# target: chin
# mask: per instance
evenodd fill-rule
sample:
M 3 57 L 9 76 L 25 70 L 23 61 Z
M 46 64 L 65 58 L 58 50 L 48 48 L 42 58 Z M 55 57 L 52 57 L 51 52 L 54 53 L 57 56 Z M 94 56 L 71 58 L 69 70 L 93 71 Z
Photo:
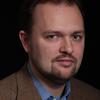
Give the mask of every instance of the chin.
M 60 75 L 53 75 L 51 79 L 53 80 L 51 81 L 57 84 L 61 85 L 66 83 L 66 81 L 70 80 L 75 74 L 75 72 L 70 72 L 72 73 L 68 73 Z
M 73 76 L 69 76 L 65 78 L 64 76 L 64 78 L 60 77 L 55 77 L 54 79 L 54 76 L 52 82 L 55 84 L 61 85 L 65 84 L 68 80 L 71 80 L 69 79 Z

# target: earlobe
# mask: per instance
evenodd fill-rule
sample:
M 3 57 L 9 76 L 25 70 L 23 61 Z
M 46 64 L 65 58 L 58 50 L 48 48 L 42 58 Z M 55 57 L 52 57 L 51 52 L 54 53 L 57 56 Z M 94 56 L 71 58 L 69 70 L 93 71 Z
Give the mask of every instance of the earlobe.
M 19 33 L 19 37 L 25 51 L 28 52 L 29 50 L 29 39 L 27 33 L 25 31 L 21 30 Z

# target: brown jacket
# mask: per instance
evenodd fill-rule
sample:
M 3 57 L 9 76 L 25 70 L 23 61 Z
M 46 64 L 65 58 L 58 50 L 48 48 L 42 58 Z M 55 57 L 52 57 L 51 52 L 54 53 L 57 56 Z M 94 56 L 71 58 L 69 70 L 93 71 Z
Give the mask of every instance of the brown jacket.
M 36 89 L 33 85 L 32 81 L 28 75 L 27 70 L 26 72 L 26 68 L 24 68 L 19 71 L 13 74 L 2 80 L 0 80 L 0 100 L 41 100 L 41 98 L 38 93 Z M 99 90 L 96 89 L 88 85 L 87 84 L 75 79 L 72 79 L 71 82 L 71 94 L 69 98 L 69 100 L 100 100 L 100 94 Z

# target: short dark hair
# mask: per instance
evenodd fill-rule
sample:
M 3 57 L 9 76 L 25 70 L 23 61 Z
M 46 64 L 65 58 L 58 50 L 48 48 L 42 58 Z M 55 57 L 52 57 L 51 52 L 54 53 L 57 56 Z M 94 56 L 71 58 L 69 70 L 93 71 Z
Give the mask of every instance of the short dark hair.
M 49 3 L 57 5 L 62 4 L 66 4 L 70 6 L 74 5 L 75 3 L 77 5 L 81 12 L 82 14 L 82 7 L 79 1 L 77 0 L 22 0 L 22 1 L 19 14 L 19 30 L 23 30 L 27 32 L 28 34 L 32 32 L 29 31 L 31 31 L 32 23 L 32 18 L 33 12 L 37 5 L 40 4 L 44 4 Z

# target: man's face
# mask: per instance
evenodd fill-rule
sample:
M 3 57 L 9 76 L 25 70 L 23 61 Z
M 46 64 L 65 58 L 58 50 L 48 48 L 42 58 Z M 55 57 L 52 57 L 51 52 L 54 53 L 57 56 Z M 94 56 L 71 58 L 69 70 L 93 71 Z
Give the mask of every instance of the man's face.
M 68 79 L 75 74 L 78 70 L 82 59 L 84 48 L 84 27 L 83 20 L 81 14 L 79 10 L 76 5 L 70 6 L 68 6 L 63 4 L 59 5 L 47 4 L 41 4 L 36 7 L 34 15 L 34 24 L 32 27 L 32 33 L 30 38 L 30 42 L 28 50 L 27 50 L 29 54 L 30 60 L 32 63 L 33 71 L 35 71 L 35 73 L 38 73 L 45 77 L 48 77 L 52 79 L 54 78 L 56 80 L 64 80 L 64 81 Z

